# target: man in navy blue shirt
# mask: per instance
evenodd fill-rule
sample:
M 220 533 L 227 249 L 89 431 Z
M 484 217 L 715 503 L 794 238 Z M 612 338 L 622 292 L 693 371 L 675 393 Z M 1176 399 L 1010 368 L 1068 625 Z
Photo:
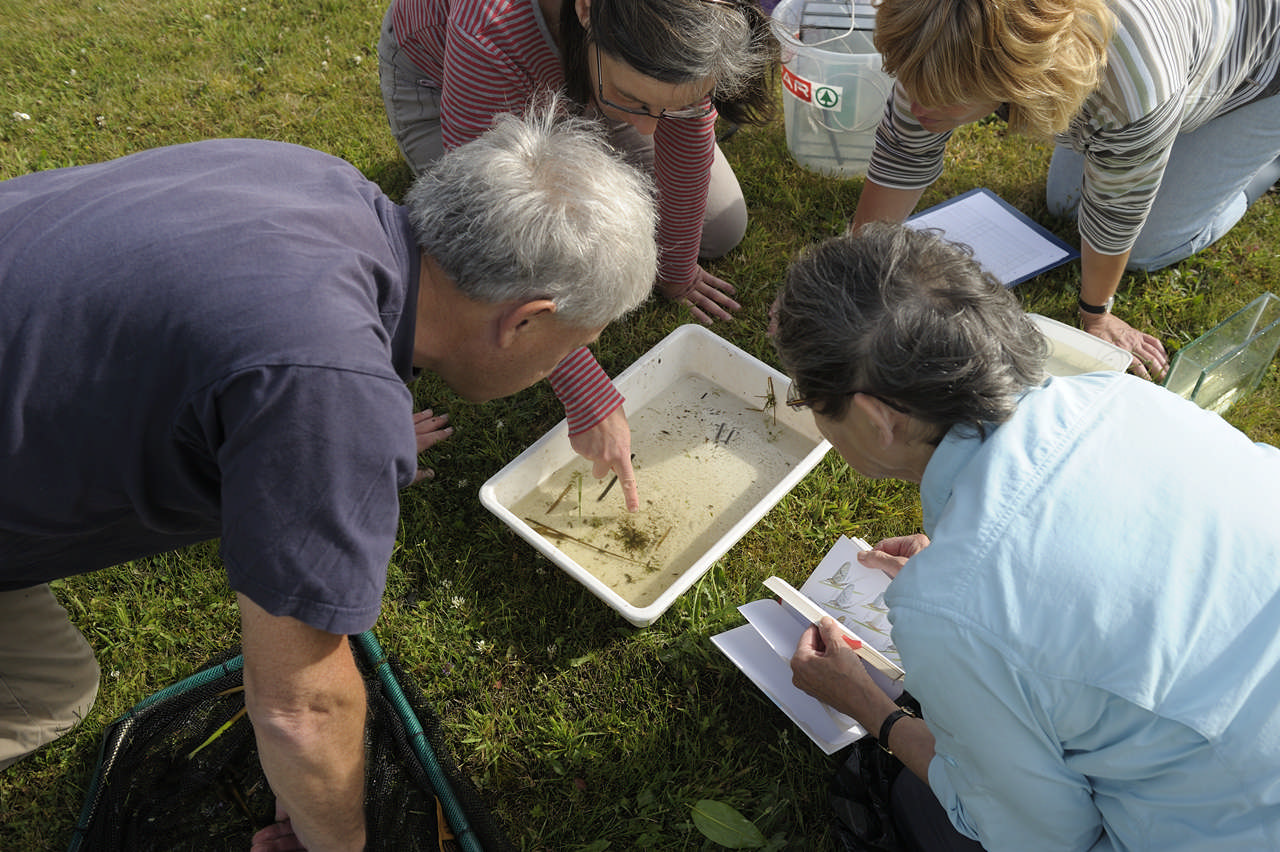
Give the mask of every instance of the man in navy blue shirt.
M 654 210 L 646 180 L 616 160 L 586 123 L 552 120 L 550 111 L 521 120 L 502 116 L 489 133 L 447 156 L 396 205 L 342 159 L 298 146 L 254 140 L 218 140 L 146 151 L 110 162 L 28 175 L 0 183 L 0 696 L 0 767 L 13 762 L 69 728 L 92 704 L 99 676 L 92 652 L 50 592 L 47 582 L 216 537 L 242 616 L 246 703 L 283 822 L 260 841 L 291 834 L 308 849 L 363 849 L 363 687 L 344 636 L 369 629 L 376 620 L 398 522 L 398 492 L 416 478 L 416 456 L 442 436 L 442 419 L 413 415 L 407 383 L 420 370 L 433 370 L 463 398 L 479 402 L 525 389 L 647 296 L 655 276 Z

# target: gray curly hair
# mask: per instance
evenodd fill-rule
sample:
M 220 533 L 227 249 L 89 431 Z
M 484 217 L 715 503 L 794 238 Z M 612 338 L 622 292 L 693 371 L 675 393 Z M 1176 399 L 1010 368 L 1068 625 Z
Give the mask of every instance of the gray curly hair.
M 869 223 L 855 235 L 838 236 L 809 248 L 790 266 L 777 304 L 776 348 L 798 391 L 820 415 L 842 419 L 854 392 L 868 393 L 936 428 L 936 441 L 957 425 L 980 434 L 1011 417 L 1024 390 L 1043 381 L 1048 344 L 1025 312 L 1014 295 L 980 267 L 967 251 L 933 234 L 898 224 Z

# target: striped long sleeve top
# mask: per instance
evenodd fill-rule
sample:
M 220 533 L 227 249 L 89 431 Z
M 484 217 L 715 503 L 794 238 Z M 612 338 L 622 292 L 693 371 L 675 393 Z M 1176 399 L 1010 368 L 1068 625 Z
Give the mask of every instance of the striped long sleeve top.
M 1280 0 L 1111 0 L 1118 25 L 1109 46 L 1106 73 L 1100 86 L 1088 97 L 1068 128 L 1055 140 L 1085 155 L 1084 183 L 1078 218 L 1082 237 L 1101 254 L 1121 254 L 1132 248 L 1155 198 L 1175 137 L 1180 133 L 1193 131 L 1212 119 L 1273 91 L 1280 59 Z M 929 134 L 912 118 L 908 95 L 898 85 L 878 133 L 867 176 L 878 184 L 902 190 L 926 187 L 940 175 L 948 133 Z
M 520 111 L 542 92 L 560 90 L 565 82 L 559 53 L 536 0 L 394 0 L 392 19 L 396 42 L 421 72 L 423 85 L 440 90 L 441 132 L 446 150 L 473 140 L 487 129 L 495 114 Z M 696 281 L 698 253 L 714 151 L 715 113 L 700 119 L 663 118 L 657 122 L 654 144 L 654 176 L 658 191 L 660 277 L 668 286 L 668 296 L 689 291 Z M 611 413 L 624 401 L 593 357 L 584 350 L 572 355 L 550 376 L 558 397 L 565 403 L 571 436 L 586 430 Z

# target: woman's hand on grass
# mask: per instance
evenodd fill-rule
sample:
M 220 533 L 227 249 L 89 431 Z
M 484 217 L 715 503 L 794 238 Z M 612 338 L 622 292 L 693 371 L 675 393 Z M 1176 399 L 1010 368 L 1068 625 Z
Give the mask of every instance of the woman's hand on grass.
M 659 286 L 663 294 L 688 307 L 696 320 L 704 324 L 711 324 L 716 320 L 731 320 L 734 313 L 742 306 L 731 297 L 737 292 L 731 284 L 707 272 L 699 265 L 696 269 L 695 281 L 681 295 L 674 295 L 665 283 Z
M 1085 331 L 1132 353 L 1132 361 L 1128 370 L 1141 377 L 1156 381 L 1162 381 L 1168 371 L 1169 361 L 1163 345 L 1152 335 L 1136 330 L 1126 322 L 1113 314 L 1091 314 L 1081 311 L 1081 325 Z

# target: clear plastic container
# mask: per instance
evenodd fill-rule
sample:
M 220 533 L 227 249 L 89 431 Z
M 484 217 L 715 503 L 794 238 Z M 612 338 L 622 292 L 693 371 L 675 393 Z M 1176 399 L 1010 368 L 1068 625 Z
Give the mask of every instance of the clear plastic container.
M 1050 375 L 1065 376 L 1106 370 L 1123 371 L 1127 369 L 1132 359 L 1131 353 L 1080 329 L 1038 314 L 1028 314 L 1049 342 L 1049 353 L 1045 369 Z
M 784 122 L 788 148 L 798 163 L 818 172 L 846 176 L 865 175 L 876 133 L 893 86 L 893 80 L 881 70 L 881 59 L 872 42 L 875 10 L 870 3 L 806 0 L 782 0 L 772 11 L 773 28 L 781 46 Z
M 1280 347 L 1280 297 L 1267 292 L 1175 353 L 1164 386 L 1204 408 L 1223 414 L 1239 399 L 1256 387 Z

